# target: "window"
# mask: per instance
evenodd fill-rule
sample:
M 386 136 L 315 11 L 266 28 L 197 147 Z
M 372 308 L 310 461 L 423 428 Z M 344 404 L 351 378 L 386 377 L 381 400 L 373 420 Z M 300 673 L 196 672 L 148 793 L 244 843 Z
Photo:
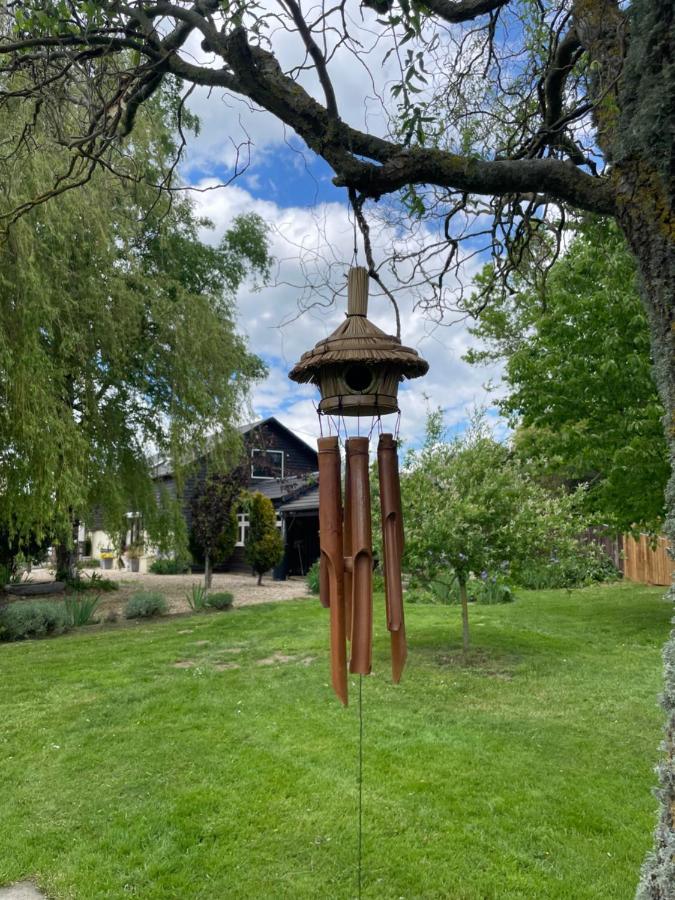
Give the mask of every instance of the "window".
M 140 513 L 127 512 L 126 515 L 126 523 L 127 529 L 124 541 L 124 545 L 123 549 L 134 546 L 142 545 L 144 537 L 143 519 Z
M 284 477 L 284 452 L 279 450 L 252 449 L 251 477 L 254 479 L 271 479 Z
M 250 525 L 248 513 L 237 513 L 237 535 L 236 546 L 241 547 L 245 546 L 248 530 Z M 284 532 L 283 523 L 283 518 L 280 512 L 276 512 L 276 527 L 279 528 L 283 536 Z
M 249 526 L 249 520 L 248 513 L 239 513 L 237 516 L 237 535 L 236 546 L 244 546 Z

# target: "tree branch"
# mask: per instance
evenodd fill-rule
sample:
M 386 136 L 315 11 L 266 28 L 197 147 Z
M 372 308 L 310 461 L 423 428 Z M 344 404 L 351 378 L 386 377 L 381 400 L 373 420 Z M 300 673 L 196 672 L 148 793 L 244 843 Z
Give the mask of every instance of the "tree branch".
M 254 102 L 273 113 L 298 133 L 315 152 L 324 157 L 336 172 L 335 185 L 355 188 L 370 198 L 377 198 L 412 183 L 423 183 L 481 194 L 510 194 L 531 193 L 542 194 L 592 212 L 610 215 L 615 213 L 614 199 L 608 181 L 585 174 L 570 164 L 553 159 L 496 160 L 489 161 L 457 155 L 439 149 L 405 148 L 396 143 L 365 133 L 329 116 L 326 110 L 299 85 L 283 73 L 273 54 L 248 44 L 244 30 L 240 28 L 231 33 L 224 43 L 224 55 L 239 83 L 238 89 Z
M 334 118 L 338 118 L 338 109 L 334 90 L 329 76 L 325 59 L 320 49 L 314 40 L 302 14 L 300 7 L 294 0 L 281 0 L 288 8 L 302 38 L 304 44 L 316 67 L 317 73 L 325 95 L 327 112 Z
M 561 118 L 563 110 L 563 98 L 565 82 L 578 58 L 581 45 L 575 29 L 573 27 L 558 44 L 552 61 L 545 78 L 544 83 L 545 111 L 545 124 L 549 129 Z
M 616 211 L 610 179 L 586 174 L 573 164 L 552 158 L 483 159 L 436 148 L 406 147 L 400 142 L 368 134 L 340 120 L 325 58 L 304 19 L 298 0 L 282 0 L 314 64 L 325 95 L 325 104 L 318 101 L 282 69 L 273 53 L 249 42 L 244 26 L 218 30 L 209 14 L 220 8 L 219 0 L 196 0 L 190 7 L 162 0 L 150 5 L 139 4 L 125 7 L 125 18 L 118 24 L 110 20 L 106 27 L 77 35 L 65 34 L 0 43 L 0 55 L 16 52 L 15 63 L 19 64 L 26 47 L 78 47 L 100 45 L 107 41 L 113 51 L 121 49 L 120 35 L 146 40 L 142 52 L 149 62 L 121 76 L 121 90 L 101 113 L 124 132 L 131 128 L 137 107 L 155 91 L 168 72 L 195 84 L 223 87 L 249 99 L 288 125 L 335 170 L 335 185 L 350 187 L 367 197 L 376 199 L 411 184 L 424 184 L 473 194 L 506 197 L 510 203 L 524 195 L 535 195 L 601 214 L 614 215 Z M 545 122 L 539 140 L 554 142 L 556 133 L 560 141 L 566 118 L 562 113 L 565 83 L 583 38 L 578 24 L 557 45 L 542 88 L 545 99 Z M 502 8 L 508 0 L 428 0 L 426 5 L 432 13 L 448 21 L 461 21 Z M 203 35 L 206 46 L 226 63 L 219 69 L 193 63 L 177 52 L 195 28 Z M 162 40 L 154 20 L 172 18 L 175 26 Z
M 508 4 L 509 0 L 457 0 L 453 2 L 449 0 L 426 0 L 426 6 L 437 16 L 451 24 L 457 24 L 470 21 L 482 15 L 495 11 Z

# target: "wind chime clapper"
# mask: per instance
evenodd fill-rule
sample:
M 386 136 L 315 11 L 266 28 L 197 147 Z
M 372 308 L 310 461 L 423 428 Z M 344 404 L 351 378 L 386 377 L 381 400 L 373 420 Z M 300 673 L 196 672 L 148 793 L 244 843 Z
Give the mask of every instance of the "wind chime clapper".
M 349 436 L 345 442 L 345 485 L 343 502 L 339 436 L 319 437 L 320 601 L 330 612 L 330 650 L 332 687 L 344 706 L 348 701 L 347 674 L 370 674 L 372 658 L 372 583 L 373 561 L 369 468 L 369 438 Z M 371 428 L 382 416 L 399 412 L 398 391 L 401 380 L 423 376 L 429 367 L 414 349 L 403 346 L 399 338 L 385 333 L 368 320 L 368 271 L 362 267 L 352 267 L 348 279 L 348 309 L 345 321 L 330 335 L 304 354 L 288 376 L 297 383 L 314 383 L 322 394 L 318 414 L 339 422 L 347 417 L 371 417 Z M 392 674 L 394 683 L 399 683 L 407 655 L 401 576 L 404 538 L 396 441 L 391 433 L 380 433 L 377 451 L 387 626 L 391 636 Z

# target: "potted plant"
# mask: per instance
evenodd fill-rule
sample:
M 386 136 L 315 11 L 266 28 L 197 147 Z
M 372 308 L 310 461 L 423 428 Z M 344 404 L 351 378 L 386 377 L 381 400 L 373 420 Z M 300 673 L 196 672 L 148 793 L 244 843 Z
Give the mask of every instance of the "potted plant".
M 103 568 L 107 570 L 111 570 L 113 566 L 113 561 L 115 557 L 115 551 L 111 548 L 102 548 L 100 552 L 100 557 L 103 563 Z
M 126 552 L 127 557 L 130 561 L 131 567 L 131 571 L 138 573 L 140 570 L 140 560 L 144 553 L 144 546 L 142 542 L 135 542 L 130 544 Z

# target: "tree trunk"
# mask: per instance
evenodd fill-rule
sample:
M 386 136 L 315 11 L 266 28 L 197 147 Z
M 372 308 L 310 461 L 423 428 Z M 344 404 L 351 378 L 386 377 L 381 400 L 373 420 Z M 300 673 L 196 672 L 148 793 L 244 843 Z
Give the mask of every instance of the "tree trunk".
M 257 584 L 261 586 L 262 582 L 263 573 L 261 572 L 258 573 Z
M 674 346 L 675 218 L 672 172 L 673 146 L 672 113 L 672 32 L 675 10 L 671 0 L 634 0 L 630 7 L 629 28 L 621 40 L 627 40 L 627 50 L 618 84 L 618 103 L 604 105 L 618 113 L 611 137 L 610 157 L 615 165 L 612 175 L 616 185 L 618 220 L 638 263 L 640 292 L 649 318 L 655 379 L 665 411 L 664 426 L 670 452 L 671 476 L 666 491 L 666 519 L 664 530 L 675 548 L 675 371 Z M 659 786 L 657 791 L 660 807 L 653 848 L 643 866 L 637 897 L 641 900 L 667 900 L 675 895 L 675 630 L 664 648 L 665 686 L 662 702 L 666 715 L 663 755 L 658 768 Z
M 64 541 L 58 544 L 56 548 L 56 574 L 57 580 L 67 580 L 74 579 L 77 575 L 76 563 L 77 559 L 77 542 L 79 522 L 73 522 L 72 526 L 71 543 L 69 544 Z
M 656 214 L 657 196 L 636 178 L 635 190 L 641 192 L 646 201 L 643 216 L 634 208 L 622 217 L 621 224 L 631 247 L 638 260 L 640 291 L 649 317 L 655 378 L 665 411 L 664 426 L 670 452 L 671 474 L 666 491 L 666 519 L 664 530 L 670 541 L 671 547 L 675 547 L 675 433 L 673 411 L 675 407 L 674 310 L 673 285 L 675 278 L 675 249 L 672 236 L 664 226 L 664 220 Z M 665 666 L 665 687 L 662 702 L 666 715 L 663 755 L 658 766 L 659 785 L 657 795 L 660 802 L 659 817 L 654 836 L 654 845 L 643 866 L 641 879 L 637 894 L 638 900 L 667 900 L 675 895 L 675 631 L 672 631 L 663 653 Z M 675 600 L 675 593 L 671 587 L 670 596 Z
M 468 599 L 466 587 L 466 580 L 459 580 L 462 615 L 462 635 L 463 651 L 465 654 L 468 652 L 470 644 L 469 624 L 468 603 Z
M 210 590 L 212 585 L 212 570 L 210 554 L 207 550 L 205 556 L 205 590 Z

